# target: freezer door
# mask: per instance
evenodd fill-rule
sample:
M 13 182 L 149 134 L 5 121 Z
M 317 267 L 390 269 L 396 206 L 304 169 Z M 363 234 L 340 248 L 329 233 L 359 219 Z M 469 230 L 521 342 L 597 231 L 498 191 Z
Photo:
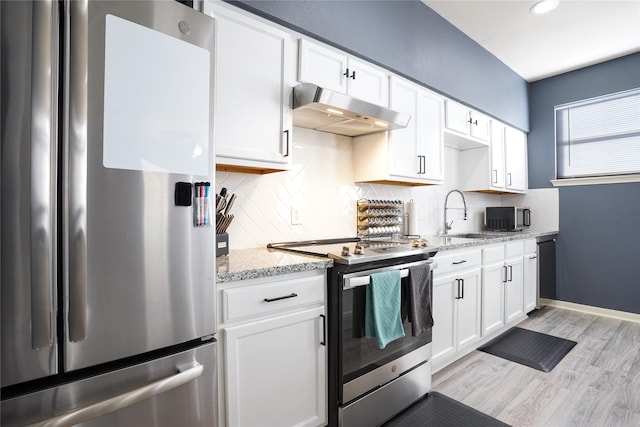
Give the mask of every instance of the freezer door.
M 212 141 L 212 88 L 209 75 L 213 69 L 213 19 L 175 1 L 73 1 L 65 3 L 65 89 L 64 157 L 63 271 L 65 340 L 64 365 L 69 371 L 150 351 L 215 333 L 214 228 L 194 226 L 194 206 L 176 206 L 174 199 L 176 183 L 209 181 L 213 186 L 214 160 Z
M 181 426 L 188 427 L 204 426 L 211 427 L 216 425 L 216 344 L 212 343 L 164 358 L 38 392 L 2 401 L 1 414 L 3 427 L 32 425 L 37 426 L 63 426 L 78 425 L 86 427 L 138 427 L 142 426 L 171 427 Z
M 2 49 L 1 91 L 2 95 L 1 122 L 0 188 L 1 330 L 1 373 L 2 387 L 53 374 L 57 371 L 57 346 L 54 328 L 56 273 L 55 261 L 56 229 L 56 189 L 57 121 L 57 32 L 58 14 L 57 3 L 50 1 L 35 2 L 1 1 L 0 5 Z

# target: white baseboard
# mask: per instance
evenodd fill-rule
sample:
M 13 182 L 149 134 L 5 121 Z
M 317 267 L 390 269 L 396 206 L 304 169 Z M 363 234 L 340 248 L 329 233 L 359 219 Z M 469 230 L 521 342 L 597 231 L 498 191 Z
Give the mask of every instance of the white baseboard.
M 571 310 L 596 315 L 613 318 L 621 320 L 636 322 L 640 323 L 640 314 L 632 313 L 621 311 L 597 307 L 562 301 L 540 298 L 539 302 L 541 306 L 548 306 Z

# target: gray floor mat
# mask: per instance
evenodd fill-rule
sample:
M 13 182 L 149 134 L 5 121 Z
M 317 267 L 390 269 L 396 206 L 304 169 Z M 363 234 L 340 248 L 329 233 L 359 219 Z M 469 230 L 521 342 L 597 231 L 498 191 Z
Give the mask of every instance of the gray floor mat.
M 383 425 L 383 427 L 424 427 L 428 426 L 439 427 L 461 427 L 465 426 L 484 427 L 504 427 L 509 425 L 502 422 L 470 407 L 437 392 L 430 392 L 426 396 L 398 415 L 394 418 Z
M 550 372 L 566 355 L 577 343 L 576 342 L 526 329 L 515 327 L 507 331 L 478 350 L 545 372 Z

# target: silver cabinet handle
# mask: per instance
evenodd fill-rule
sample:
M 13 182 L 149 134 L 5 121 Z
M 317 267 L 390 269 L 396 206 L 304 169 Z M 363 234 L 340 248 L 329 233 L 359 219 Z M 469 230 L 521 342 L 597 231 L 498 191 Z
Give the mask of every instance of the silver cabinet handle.
M 453 265 L 459 265 L 467 262 L 466 260 L 462 260 L 460 261 L 452 262 Z
M 506 174 L 508 175 L 508 185 L 511 186 L 512 184 L 512 174 L 510 173 Z
M 508 281 L 508 268 L 506 265 L 502 267 L 503 274 L 503 278 L 502 282 L 505 283 Z
M 497 177 L 498 179 L 498 173 L 497 169 L 493 169 L 492 172 L 493 178 L 493 182 L 494 184 L 498 182 Z
M 508 266 L 509 270 L 509 279 L 507 280 L 512 281 L 513 281 L 513 266 L 511 265 Z
M 196 379 L 203 375 L 204 367 L 200 364 L 195 362 L 195 366 L 171 376 L 154 382 L 134 390 L 126 392 L 100 402 L 95 403 L 71 412 L 43 421 L 32 424 L 26 427 L 51 427 L 75 425 L 124 408 L 146 399 L 166 392 Z
M 52 2 L 33 2 L 33 40 L 31 90 L 32 95 L 30 143 L 31 159 L 30 213 L 31 291 L 31 343 L 33 350 L 52 346 L 52 296 L 55 285 L 53 248 L 54 236 L 53 220 L 55 216 L 54 204 L 56 183 L 55 177 L 57 172 L 55 166 L 57 154 L 57 85 L 52 83 L 57 80 L 57 70 L 58 39 L 54 34 L 53 26 L 59 21 Z
M 87 333 L 86 316 L 87 249 L 87 121 L 88 28 L 87 5 L 83 2 L 70 2 L 66 19 L 68 29 L 65 42 L 68 64 L 65 80 L 68 102 L 64 134 L 65 153 L 68 157 L 68 169 L 65 174 L 65 182 L 68 187 L 68 217 L 64 219 L 67 234 L 69 305 L 68 321 L 70 341 L 75 342 L 85 340 Z
M 530 259 L 535 259 L 538 257 L 535 255 L 533 255 L 528 258 Z

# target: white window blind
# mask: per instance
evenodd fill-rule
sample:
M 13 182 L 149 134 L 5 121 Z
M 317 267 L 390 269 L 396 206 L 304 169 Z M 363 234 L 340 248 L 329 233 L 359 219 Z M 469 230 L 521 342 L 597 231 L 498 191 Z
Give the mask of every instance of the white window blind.
M 558 179 L 633 174 L 640 173 L 640 89 L 632 90 L 555 107 L 556 129 L 557 175 Z

